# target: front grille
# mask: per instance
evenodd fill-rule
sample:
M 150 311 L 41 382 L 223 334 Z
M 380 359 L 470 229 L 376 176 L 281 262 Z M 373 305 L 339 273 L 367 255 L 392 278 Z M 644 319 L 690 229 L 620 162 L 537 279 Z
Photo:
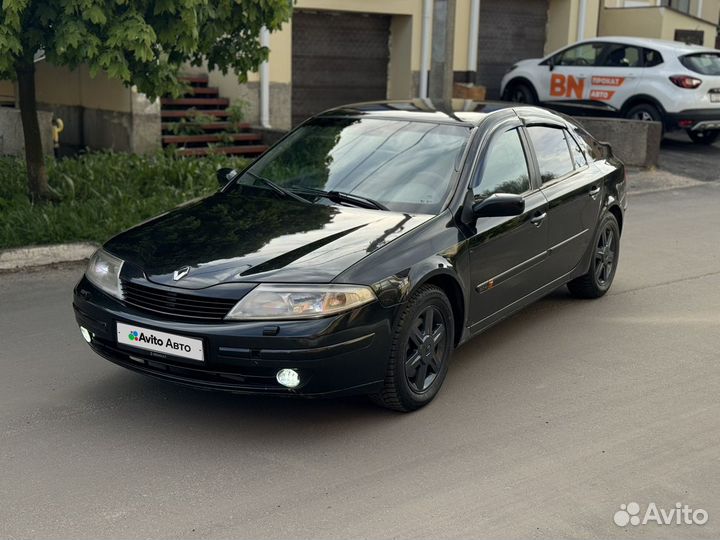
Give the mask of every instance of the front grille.
M 166 290 L 142 285 L 121 279 L 124 301 L 128 304 L 143 310 L 184 319 L 193 319 L 218 321 L 223 320 L 225 316 L 237 302 L 236 300 L 209 297 Z

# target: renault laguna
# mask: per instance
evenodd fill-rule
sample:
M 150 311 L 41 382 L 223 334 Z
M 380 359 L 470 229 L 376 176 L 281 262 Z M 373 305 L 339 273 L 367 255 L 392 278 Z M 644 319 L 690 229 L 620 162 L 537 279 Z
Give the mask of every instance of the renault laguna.
M 187 204 L 117 235 L 94 254 L 75 290 L 73 306 L 82 335 L 96 353 L 125 368 L 176 383 L 241 393 L 316 396 L 367 394 L 380 405 L 402 411 L 416 410 L 433 400 L 444 382 L 453 350 L 487 328 L 564 284 L 576 298 L 599 298 L 610 289 L 617 267 L 626 200 L 624 167 L 606 144 L 597 142 L 582 127 L 566 117 L 534 107 L 464 101 L 433 105 L 426 100 L 358 104 L 330 110 L 301 124 L 244 170 L 218 170 L 221 187 L 214 195 Z

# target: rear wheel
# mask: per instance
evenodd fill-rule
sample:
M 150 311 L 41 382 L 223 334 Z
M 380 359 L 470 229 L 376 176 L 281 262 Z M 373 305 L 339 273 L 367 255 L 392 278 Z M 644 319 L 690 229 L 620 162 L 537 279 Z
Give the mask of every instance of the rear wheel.
M 418 289 L 411 297 L 404 308 L 395 326 L 389 361 L 383 387 L 379 393 L 370 396 L 374 402 L 387 408 L 405 412 L 415 410 L 432 401 L 442 385 L 448 369 L 448 363 L 454 344 L 454 326 L 452 309 L 445 293 L 438 286 L 426 285 Z
M 703 144 L 708 145 L 712 144 L 717 140 L 720 135 L 720 130 L 716 130 L 700 131 L 695 132 L 690 130 L 687 130 L 688 135 L 693 142 L 697 144 Z
M 612 213 L 607 212 L 602 219 L 594 240 L 594 250 L 591 263 L 587 273 L 571 281 L 567 285 L 572 295 L 581 298 L 597 298 L 603 296 L 609 289 L 615 276 L 619 255 L 619 247 L 620 233 L 617 220 Z
M 536 104 L 538 100 L 534 90 L 529 84 L 519 82 L 517 83 L 512 83 L 506 91 L 505 98 L 508 101 L 532 105 Z
M 650 103 L 643 103 L 636 105 L 627 110 L 625 117 L 631 119 L 645 121 L 653 121 L 662 122 L 662 115 L 657 107 Z

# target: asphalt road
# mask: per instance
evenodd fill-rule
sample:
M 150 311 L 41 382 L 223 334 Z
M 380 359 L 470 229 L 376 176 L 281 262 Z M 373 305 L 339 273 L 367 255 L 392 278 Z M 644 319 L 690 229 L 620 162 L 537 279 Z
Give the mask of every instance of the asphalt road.
M 0 537 L 85 538 L 292 538 L 399 538 L 720 537 L 720 185 L 710 184 L 632 197 L 616 281 L 609 295 L 597 301 L 577 301 L 562 289 L 457 350 L 445 387 L 434 403 L 417 413 L 404 415 L 378 409 L 361 399 L 307 401 L 241 397 L 184 389 L 127 372 L 93 355 L 82 341 L 71 314 L 71 290 L 81 268 L 0 275 Z M 634 501 L 670 509 L 677 501 L 709 512 L 706 525 L 646 525 L 617 527 L 611 518 L 622 504 Z
M 706 181 L 716 181 L 720 176 L 720 140 L 712 145 L 694 144 L 684 132 L 674 132 L 665 136 L 662 142 L 659 163 L 660 168 L 677 175 L 690 177 L 697 180 Z

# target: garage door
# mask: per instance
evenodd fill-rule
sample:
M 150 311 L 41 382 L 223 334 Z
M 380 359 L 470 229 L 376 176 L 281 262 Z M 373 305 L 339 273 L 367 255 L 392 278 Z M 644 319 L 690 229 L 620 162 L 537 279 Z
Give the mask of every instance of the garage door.
M 390 16 L 339 13 L 295 11 L 292 20 L 292 118 L 294 126 L 309 116 L 328 108 L 352 102 L 386 99 L 389 55 L 389 36 Z
M 501 79 L 509 67 L 519 59 L 542 57 L 545 42 L 548 6 L 548 0 L 481 0 L 481 6 L 477 76 L 476 83 L 487 87 L 489 98 L 498 99 Z

